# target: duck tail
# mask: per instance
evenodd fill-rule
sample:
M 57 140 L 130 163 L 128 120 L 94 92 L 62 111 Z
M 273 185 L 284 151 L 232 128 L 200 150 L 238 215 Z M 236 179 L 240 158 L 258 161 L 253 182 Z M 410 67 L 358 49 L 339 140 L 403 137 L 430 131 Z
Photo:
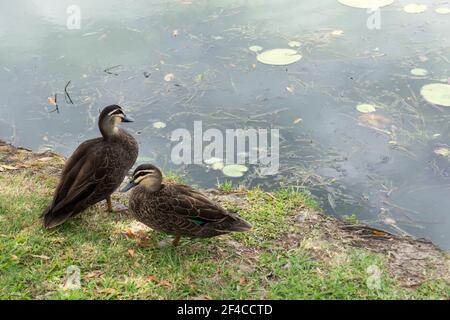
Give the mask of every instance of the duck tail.
M 43 224 L 46 229 L 50 229 L 60 225 L 66 221 L 71 215 L 71 211 L 67 212 L 54 212 L 52 206 L 50 206 L 45 209 L 41 215 L 41 218 L 43 218 Z
M 235 222 L 231 225 L 230 230 L 230 231 L 237 232 L 242 232 L 249 231 L 252 227 L 248 222 L 243 219 L 237 216 Z

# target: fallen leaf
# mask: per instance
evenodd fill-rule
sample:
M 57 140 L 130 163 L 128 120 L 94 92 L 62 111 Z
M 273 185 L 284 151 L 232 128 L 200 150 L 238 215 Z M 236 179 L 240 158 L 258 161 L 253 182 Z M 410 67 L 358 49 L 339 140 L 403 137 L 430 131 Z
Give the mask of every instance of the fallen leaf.
M 18 169 L 17 167 L 4 164 L 3 164 L 0 166 L 7 170 L 18 170 Z
M 242 285 L 246 284 L 248 281 L 245 277 L 241 277 L 239 281 L 239 284 Z
M 44 260 L 48 260 L 51 258 L 45 255 L 32 255 L 34 254 L 30 255 L 35 258 L 38 258 Z
M 54 97 L 48 97 L 48 103 L 52 105 L 56 105 L 56 102 Z
M 129 249 L 128 252 L 131 257 L 135 257 L 134 256 L 135 253 L 133 249 Z
M 47 162 L 53 159 L 52 157 L 42 157 L 44 158 L 39 158 L 38 161 L 45 162 Z
M 129 238 L 134 238 L 138 235 L 131 230 L 132 229 L 127 229 L 124 234 Z
M 113 288 L 105 288 L 98 291 L 98 292 L 102 294 L 108 294 L 113 295 L 117 294 L 117 290 Z
M 165 280 L 161 280 L 158 284 L 169 288 L 173 288 L 173 286 L 169 281 Z

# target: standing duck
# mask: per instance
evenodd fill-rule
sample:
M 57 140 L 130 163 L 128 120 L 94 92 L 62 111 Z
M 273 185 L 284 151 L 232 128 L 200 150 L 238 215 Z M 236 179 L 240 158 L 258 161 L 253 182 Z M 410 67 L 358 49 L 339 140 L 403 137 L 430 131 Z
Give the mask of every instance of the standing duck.
M 129 205 L 131 211 L 135 218 L 153 229 L 174 235 L 173 246 L 178 245 L 181 236 L 193 238 L 207 238 L 229 233 L 247 231 L 251 229 L 250 224 L 236 214 L 228 212 L 220 206 L 209 199 L 202 193 L 187 185 L 162 183 L 163 177 L 161 172 L 156 166 L 149 164 L 144 164 L 137 167 L 134 172 L 131 180 L 127 186 L 120 191 L 125 192 L 135 187 L 130 196 Z
M 53 228 L 63 223 L 70 217 L 103 200 L 107 200 L 108 211 L 112 211 L 111 195 L 120 185 L 126 175 L 136 161 L 138 153 L 138 145 L 136 140 L 124 130 L 117 127 L 119 123 L 133 121 L 124 114 L 121 107 L 117 105 L 111 105 L 104 108 L 100 114 L 98 124 L 102 137 L 85 141 L 78 147 L 67 161 L 63 170 L 51 204 L 45 209 L 42 215 L 45 228 Z

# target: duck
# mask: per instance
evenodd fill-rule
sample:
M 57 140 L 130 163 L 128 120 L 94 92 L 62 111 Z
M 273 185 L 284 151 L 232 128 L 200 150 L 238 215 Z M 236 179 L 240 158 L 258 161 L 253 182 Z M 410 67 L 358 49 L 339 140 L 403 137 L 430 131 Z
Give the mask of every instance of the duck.
M 137 220 L 155 230 L 175 236 L 172 244 L 177 247 L 181 237 L 196 238 L 209 238 L 233 232 L 244 232 L 251 229 L 251 225 L 237 214 L 227 211 L 218 204 L 209 199 L 205 194 L 187 185 L 175 183 L 163 183 L 163 174 L 159 168 L 151 164 L 141 164 L 135 169 L 129 182 L 120 192 L 126 192 L 132 189 L 129 199 L 129 209 L 133 217 Z
M 117 105 L 109 105 L 102 110 L 99 116 L 98 125 L 102 137 L 87 140 L 80 144 L 66 162 L 63 169 L 51 203 L 42 213 L 44 227 L 48 229 L 61 225 L 70 218 L 78 214 L 93 205 L 106 199 L 108 211 L 113 212 L 111 194 L 118 188 L 136 161 L 138 154 L 138 144 L 134 137 L 126 131 L 118 127 L 119 124 L 133 122 L 132 118 L 126 116 L 121 106 Z

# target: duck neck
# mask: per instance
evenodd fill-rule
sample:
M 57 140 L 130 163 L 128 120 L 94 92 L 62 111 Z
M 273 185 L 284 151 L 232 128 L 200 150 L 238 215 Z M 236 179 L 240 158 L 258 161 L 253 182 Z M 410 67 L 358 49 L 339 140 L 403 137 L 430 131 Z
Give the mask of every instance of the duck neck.
M 117 126 L 115 122 L 116 121 L 109 121 L 109 119 L 106 119 L 99 121 L 99 128 L 102 135 L 105 140 L 109 140 L 113 139 L 118 136 L 119 136 L 120 132 L 120 130 Z

